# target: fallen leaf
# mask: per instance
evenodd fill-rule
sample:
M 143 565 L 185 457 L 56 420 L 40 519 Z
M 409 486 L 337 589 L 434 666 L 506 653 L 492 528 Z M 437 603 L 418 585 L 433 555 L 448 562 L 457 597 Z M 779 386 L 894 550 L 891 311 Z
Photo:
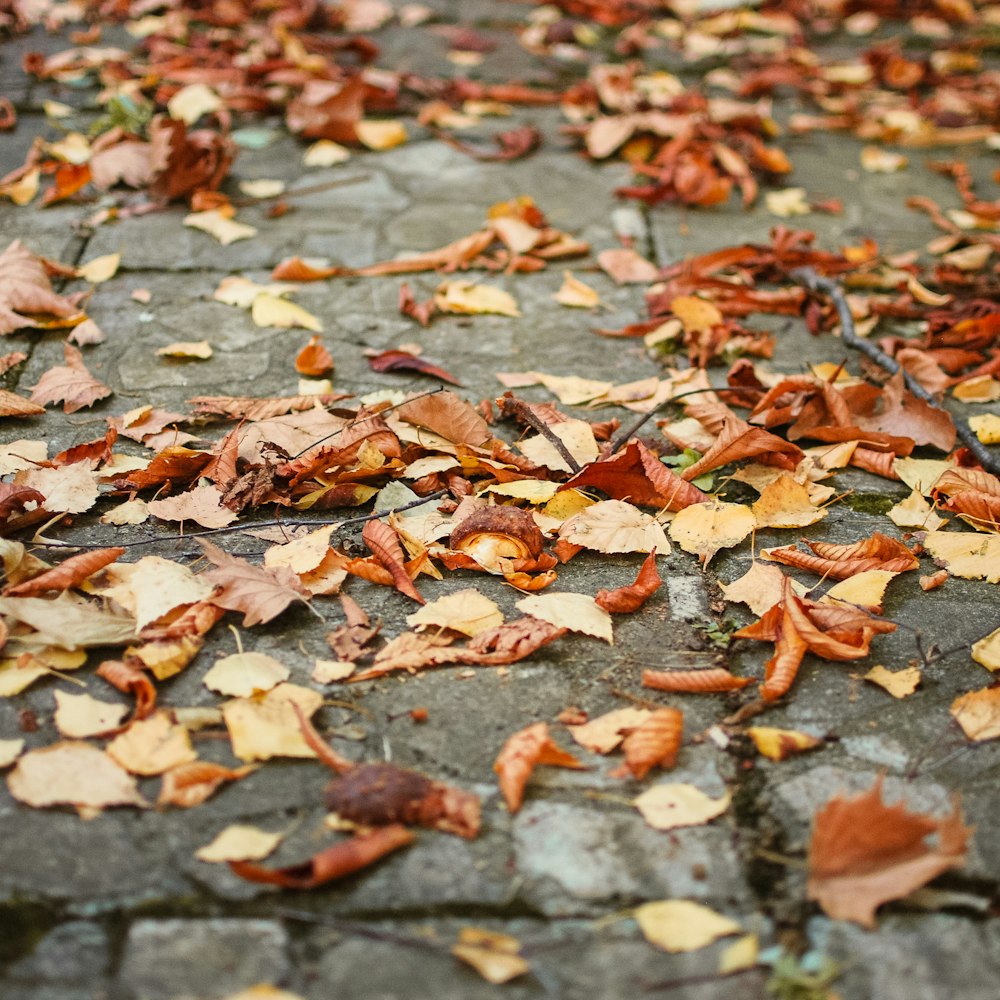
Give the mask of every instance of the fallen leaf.
M 424 606 L 419 610 L 407 616 L 407 624 L 417 627 L 447 628 L 471 637 L 503 624 L 503 614 L 495 603 L 477 590 L 470 588 L 447 595 Z
M 850 798 L 833 797 L 815 816 L 809 851 L 808 898 L 818 901 L 826 914 L 835 919 L 850 920 L 870 928 L 875 926 L 875 910 L 883 903 L 904 897 L 948 869 L 962 865 L 971 829 L 964 826 L 957 800 L 951 815 L 941 820 L 909 811 L 903 803 L 887 806 L 882 799 L 882 778 L 868 791 Z M 932 845 L 927 842 L 931 834 L 937 835 Z
M 911 550 L 901 542 L 875 531 L 870 536 L 855 543 L 845 544 L 823 543 L 806 541 L 806 545 L 813 551 L 810 555 L 792 546 L 761 551 L 761 557 L 768 560 L 803 569 L 838 580 L 842 580 L 859 573 L 871 570 L 880 570 L 896 573 L 904 572 L 919 568 L 918 560 Z
M 576 593 L 549 593 L 529 596 L 516 602 L 516 607 L 526 614 L 546 622 L 557 628 L 584 633 L 613 644 L 613 629 L 611 615 L 587 595 Z
M 922 680 L 920 668 L 915 666 L 895 671 L 891 671 L 880 665 L 875 665 L 862 678 L 883 688 L 895 698 L 900 699 L 908 696 L 914 692 Z
M 759 950 L 759 943 L 757 934 L 747 934 L 724 949 L 719 958 L 719 974 L 725 976 L 758 966 Z
M 742 504 L 709 501 L 705 503 L 692 504 L 677 512 L 668 529 L 670 537 L 685 551 L 699 556 L 705 567 L 719 550 L 737 545 L 753 531 L 756 525 L 754 513 Z
M 9 790 L 14 799 L 36 808 L 70 805 L 90 815 L 106 807 L 124 805 L 144 807 L 148 804 L 138 792 L 135 779 L 104 752 L 88 743 L 78 742 L 61 742 L 21 755 L 7 780 Z
M 664 555 L 669 555 L 670 547 L 662 528 L 656 520 L 633 505 L 621 500 L 599 501 L 566 520 L 559 530 L 559 537 L 588 549 L 606 553 L 645 552 L 657 551 Z
M 116 567 L 115 583 L 103 591 L 104 595 L 115 601 L 135 617 L 137 629 L 142 629 L 183 605 L 192 605 L 211 597 L 213 589 L 209 582 L 195 575 L 181 563 L 158 556 L 145 556 L 137 562 Z
M 274 851 L 285 835 L 281 832 L 269 832 L 254 826 L 242 824 L 232 824 L 221 830 L 211 842 L 195 851 L 195 857 L 201 861 L 210 863 L 236 861 L 259 860 L 265 858 Z
M 730 584 L 722 584 L 720 589 L 727 601 L 746 604 L 755 615 L 761 616 L 781 600 L 785 577 L 778 568 L 755 560 L 745 574 Z
M 771 760 L 782 761 L 797 753 L 817 748 L 823 744 L 823 740 L 799 731 L 768 727 L 749 727 L 746 731 L 759 753 Z
M 741 689 L 755 682 L 751 677 L 737 677 L 724 668 L 709 668 L 705 669 L 659 671 L 655 670 L 643 670 L 641 686 L 668 692 L 701 693 L 721 693 Z
M 939 564 L 943 564 L 952 575 L 967 579 L 984 579 L 991 583 L 1000 583 L 1000 535 L 978 535 L 964 532 L 942 531 L 930 531 L 925 535 L 923 543 L 926 550 Z
M 309 146 L 303 155 L 303 164 L 308 167 L 326 167 L 335 166 L 345 162 L 351 157 L 350 151 L 345 147 L 331 140 L 321 139 Z
M 239 780 L 256 770 L 256 766 L 249 765 L 234 769 L 213 763 L 201 761 L 192 761 L 172 768 L 164 773 L 157 802 L 159 806 L 170 805 L 180 808 L 191 808 L 204 802 L 219 788 L 225 783 Z
M 605 610 L 611 613 L 632 613 L 641 608 L 663 583 L 656 567 L 657 549 L 653 548 L 642 564 L 634 583 L 611 590 L 600 590 L 595 596 L 595 602 Z
M 96 646 L 113 646 L 125 644 L 137 637 L 134 619 L 102 610 L 95 604 L 64 592 L 54 599 L 34 598 L 0 598 L 0 612 L 26 624 L 37 630 L 49 645 L 72 650 Z
M 441 312 L 463 314 L 495 314 L 518 318 L 521 314 L 515 299 L 502 289 L 465 280 L 455 280 L 442 283 L 435 292 L 434 303 Z
M 17 330 L 34 326 L 37 320 L 47 314 L 65 318 L 82 315 L 76 305 L 53 291 L 50 279 L 40 258 L 33 254 L 19 241 L 15 240 L 0 255 L 0 335 L 8 334 Z
M 765 201 L 768 211 L 773 215 L 783 218 L 809 214 L 811 210 L 804 188 L 792 187 L 765 193 Z
M 998 629 L 974 643 L 971 648 L 971 655 L 973 660 L 991 671 L 1000 671 L 1000 629 Z
M 42 494 L 41 506 L 55 513 L 82 513 L 89 510 L 96 502 L 100 493 L 97 475 L 85 461 L 68 466 L 39 468 L 20 473 L 16 477 L 18 484 Z
M 615 248 L 602 251 L 597 255 L 597 263 L 617 284 L 650 283 L 658 279 L 660 271 L 657 267 L 634 250 L 625 248 Z
M 24 739 L 12 739 L 0 740 L 0 769 L 4 769 L 10 766 L 20 755 L 24 749 L 25 743 Z
M 64 413 L 72 413 L 89 406 L 112 394 L 112 390 L 91 375 L 84 364 L 81 351 L 67 342 L 64 346 L 65 365 L 51 368 L 44 372 L 36 385 L 32 387 L 31 401 L 41 405 L 62 401 Z
M 530 964 L 519 955 L 521 944 L 516 937 L 466 925 L 459 930 L 458 941 L 451 949 L 452 954 L 472 967 L 488 982 L 499 985 L 530 972 Z
M 203 677 L 203 685 L 219 694 L 235 697 L 247 697 L 270 690 L 289 678 L 290 670 L 277 660 L 263 653 L 247 651 L 220 658 Z
M 385 120 L 381 121 L 362 119 L 355 123 L 354 128 L 357 140 L 370 149 L 377 151 L 382 151 L 396 147 L 406 142 L 409 137 L 405 125 L 400 121 Z
M 77 586 L 115 561 L 126 551 L 122 548 L 108 548 L 82 553 L 64 560 L 60 565 L 15 585 L 6 587 L 3 592 L 4 596 L 12 596 L 16 597 L 33 596 L 50 591 L 68 590 Z
M 563 283 L 553 297 L 560 304 L 568 307 L 583 308 L 595 308 L 603 304 L 597 291 L 575 277 L 568 269 L 564 274 Z
M 808 486 L 795 480 L 793 476 L 786 473 L 780 476 L 767 486 L 751 507 L 758 528 L 799 528 L 814 524 L 826 516 L 828 510 L 816 506 L 812 500 Z
M 633 911 L 633 916 L 644 936 L 650 943 L 667 952 L 676 953 L 695 951 L 703 948 L 722 937 L 740 933 L 743 929 L 740 924 L 700 904 L 686 900 L 663 900 L 643 904 Z
M 882 570 L 866 570 L 839 582 L 831 587 L 821 599 L 823 603 L 841 602 L 861 607 L 875 614 L 883 614 L 884 595 L 888 584 L 899 574 Z
M 494 762 L 493 769 L 498 775 L 500 787 L 509 812 L 516 813 L 521 807 L 525 788 L 535 767 L 541 765 L 557 766 L 574 769 L 586 769 L 584 765 L 574 756 L 556 745 L 550 736 L 547 723 L 537 722 L 519 731 L 508 738 Z
M 318 318 L 300 306 L 284 298 L 262 290 L 255 295 L 251 307 L 251 318 L 258 327 L 301 328 L 317 333 L 322 332 L 322 324 Z
M 951 705 L 950 712 L 970 740 L 979 741 L 994 739 L 1000 737 L 1000 687 L 992 687 L 981 690 L 969 692 L 956 699 Z
M 397 371 L 412 372 L 418 372 L 454 385 L 461 385 L 460 380 L 446 370 L 408 351 L 400 350 L 387 350 L 368 356 L 368 363 L 372 370 L 378 372 L 393 372 Z
M 222 100 L 217 93 L 203 83 L 195 83 L 183 87 L 174 94 L 167 103 L 167 110 L 171 117 L 182 121 L 187 125 L 194 125 L 203 115 L 215 113 L 223 106 Z
M 727 791 L 718 799 L 712 799 L 693 785 L 680 783 L 656 785 L 644 792 L 634 800 L 634 804 L 648 824 L 655 829 L 664 831 L 682 827 L 703 825 L 725 812 L 731 803 L 731 794 Z
M 108 755 L 129 772 L 140 775 L 158 775 L 175 767 L 195 760 L 197 755 L 193 748 L 186 728 L 173 722 L 168 712 L 160 711 L 146 719 L 133 721 L 126 730 L 112 740 L 107 749 Z
M 220 209 L 212 209 L 205 211 L 193 213 L 186 216 L 183 221 L 184 225 L 204 232 L 212 236 L 224 247 L 238 241 L 255 237 L 258 233 L 257 229 L 250 225 L 239 222 L 233 218 L 229 217 Z
M 938 515 L 918 490 L 912 490 L 910 495 L 904 500 L 899 502 L 890 509 L 887 516 L 899 527 L 908 529 L 929 530 L 936 530 L 946 524 L 946 520 Z
M 117 727 L 128 711 L 128 705 L 100 701 L 87 694 L 74 695 L 57 689 L 55 696 L 57 707 L 54 716 L 54 722 L 61 735 L 73 739 L 80 739 L 97 736 L 107 733 Z
M 77 268 L 77 273 L 79 277 L 92 284 L 98 284 L 108 281 L 117 273 L 121 259 L 121 253 L 113 253 L 94 258 Z
M 614 773 L 623 777 L 627 771 L 637 780 L 642 780 L 654 766 L 667 770 L 674 767 L 681 745 L 683 733 L 683 714 L 680 710 L 668 707 L 655 710 L 624 738 L 623 746 L 625 763 L 623 768 Z
M 323 697 L 310 689 L 283 682 L 265 694 L 226 702 L 222 708 L 224 718 L 231 740 L 234 754 L 242 761 L 266 760 L 276 756 L 312 758 L 316 755 L 302 735 L 297 708 L 309 717 L 322 705 Z
M 191 341 L 175 342 L 156 350 L 157 356 L 184 359 L 207 360 L 213 356 L 213 351 L 208 341 Z
M 592 752 L 606 754 L 620 745 L 623 741 L 627 732 L 636 728 L 649 719 L 652 713 L 649 709 L 627 707 L 610 711 L 582 724 L 567 726 L 567 730 L 575 741 Z

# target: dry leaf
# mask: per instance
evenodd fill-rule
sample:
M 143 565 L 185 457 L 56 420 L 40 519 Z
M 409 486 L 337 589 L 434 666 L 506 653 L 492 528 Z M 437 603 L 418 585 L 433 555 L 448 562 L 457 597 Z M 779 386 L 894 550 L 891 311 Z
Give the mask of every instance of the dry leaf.
M 939 564 L 943 564 L 952 575 L 967 579 L 984 579 L 991 583 L 1000 583 L 1000 535 L 977 535 L 963 532 L 941 531 L 931 531 L 926 534 L 923 544 L 926 550 Z
M 17 330 L 34 326 L 37 318 L 43 317 L 47 314 L 65 318 L 81 314 L 78 307 L 68 300 L 54 292 L 47 272 L 40 258 L 31 253 L 20 241 L 14 240 L 0 256 L 0 335 L 8 334 Z
M 938 515 L 919 491 L 913 490 L 908 498 L 898 503 L 889 511 L 887 516 L 899 527 L 903 528 L 925 530 L 936 530 L 946 524 L 946 520 Z
M 500 787 L 509 811 L 515 814 L 520 808 L 523 800 L 524 790 L 535 767 L 539 765 L 548 765 L 576 769 L 585 769 L 584 765 L 574 756 L 556 745 L 549 734 L 547 722 L 537 722 L 519 731 L 508 738 L 493 765 L 493 770 L 498 774 Z
M 60 565 L 22 582 L 4 589 L 4 596 L 33 596 L 50 591 L 67 590 L 77 586 L 90 577 L 114 562 L 125 552 L 124 547 L 94 550 L 77 555 L 63 561 Z
M 265 654 L 248 651 L 231 655 L 217 660 L 213 666 L 204 676 L 203 682 L 206 687 L 220 694 L 235 697 L 247 697 L 268 691 L 287 679 L 290 674 L 289 669 L 277 660 Z
M 185 359 L 208 360 L 213 356 L 213 351 L 208 341 L 190 341 L 174 342 L 155 351 L 158 356 Z
M 116 583 L 103 591 L 104 596 L 113 600 L 135 617 L 137 629 L 142 629 L 183 605 L 192 605 L 207 599 L 213 594 L 213 587 L 207 580 L 196 576 L 181 563 L 158 556 L 146 556 L 133 564 L 115 566 Z
M 966 693 L 955 700 L 951 705 L 950 712 L 970 740 L 980 741 L 1000 738 L 1000 687 L 991 687 L 985 689 Z
M 747 734 L 754 743 L 759 753 L 771 760 L 782 761 L 795 754 L 822 746 L 823 740 L 799 731 L 767 727 L 748 727 Z
M 112 394 L 112 390 L 91 375 L 84 364 L 81 351 L 67 342 L 64 346 L 65 365 L 54 367 L 44 372 L 36 385 L 32 387 L 31 401 L 43 406 L 55 402 L 62 402 L 64 413 L 72 413 L 82 408 L 92 406 L 95 402 Z
M 902 803 L 887 807 L 882 798 L 882 778 L 869 791 L 850 798 L 834 797 L 816 814 L 809 851 L 808 897 L 818 901 L 825 912 L 834 919 L 850 920 L 870 928 L 875 926 L 875 911 L 882 903 L 904 897 L 951 867 L 962 866 L 971 829 L 964 826 L 957 801 L 951 815 L 941 820 L 909 811 Z M 929 835 L 936 834 L 936 840 L 928 845 Z
M 322 332 L 323 327 L 319 319 L 300 306 L 281 297 L 262 290 L 255 295 L 251 307 L 251 318 L 258 327 L 301 328 L 317 333 Z
M 108 745 L 107 752 L 110 757 L 133 774 L 146 775 L 156 775 L 196 759 L 197 755 L 193 748 L 186 728 L 173 722 L 168 712 L 161 711 L 144 720 L 135 721 Z
M 138 792 L 135 779 L 104 752 L 88 743 L 78 742 L 62 742 L 23 754 L 8 777 L 8 788 L 13 797 L 24 804 L 37 808 L 62 805 L 70 805 L 88 812 L 118 805 L 147 806 L 146 802 Z
M 618 777 L 629 773 L 638 780 L 642 780 L 654 766 L 658 766 L 666 771 L 674 767 L 681 745 L 683 733 L 683 714 L 680 710 L 668 707 L 655 710 L 624 738 L 625 766 L 614 774 Z
M 556 301 L 562 305 L 569 307 L 582 308 L 596 308 L 602 304 L 600 297 L 596 290 L 578 279 L 568 269 L 564 274 L 563 284 L 553 296 Z
M 652 712 L 647 709 L 627 707 L 611 711 L 582 724 L 567 726 L 567 730 L 575 741 L 592 752 L 606 754 L 620 745 L 623 741 L 627 732 L 640 726 L 650 718 Z
M 792 475 L 785 473 L 776 479 L 764 489 L 757 501 L 752 504 L 752 511 L 758 528 L 799 528 L 814 524 L 826 516 L 827 510 L 814 505 L 807 485 L 797 482 Z
M 521 944 L 516 937 L 469 926 L 460 928 L 457 943 L 450 949 L 453 955 L 471 966 L 487 981 L 494 984 L 502 984 L 530 971 L 530 965 L 519 953 Z
M 971 655 L 973 660 L 991 671 L 1000 671 L 1000 629 L 998 629 L 974 643 L 971 648 Z
M 269 832 L 254 826 L 241 824 L 232 824 L 221 830 L 211 842 L 195 851 L 195 857 L 204 862 L 210 863 L 235 861 L 262 860 L 274 851 L 285 835 L 281 832 Z
M 657 551 L 654 547 L 643 563 L 633 584 L 611 590 L 600 590 L 595 596 L 595 602 L 605 610 L 614 613 L 632 613 L 642 607 L 663 582 L 656 568 Z
M 920 668 L 915 666 L 891 672 L 881 665 L 875 665 L 862 678 L 883 688 L 895 698 L 900 699 L 914 693 L 922 680 Z
M 867 570 L 839 582 L 831 587 L 821 599 L 823 603 L 843 602 L 857 606 L 876 614 L 883 614 L 884 595 L 888 584 L 899 574 L 882 570 Z
M 77 268 L 77 276 L 92 284 L 98 284 L 107 281 L 117 273 L 121 259 L 121 253 L 113 253 L 95 258 Z
M 212 209 L 205 211 L 188 214 L 183 221 L 184 225 L 204 232 L 212 236 L 224 247 L 238 241 L 255 237 L 259 231 L 254 227 L 240 222 L 228 216 L 221 209 Z
M 116 728 L 128 711 L 128 705 L 100 701 L 87 694 L 74 695 L 57 689 L 55 696 L 57 707 L 54 716 L 54 722 L 61 735 L 73 739 L 81 739 L 104 734 Z
M 737 677 L 724 668 L 658 671 L 654 670 L 643 670 L 641 686 L 663 691 L 682 693 L 722 693 L 741 689 L 755 682 L 753 678 Z
M 434 302 L 438 309 L 446 313 L 469 314 L 497 314 L 516 318 L 521 316 L 516 300 L 502 289 L 465 280 L 453 280 L 442 283 L 435 292 Z
M 721 589 L 726 600 L 732 602 L 745 603 L 755 615 L 761 616 L 781 600 L 785 576 L 776 566 L 770 566 L 755 560 L 748 571 L 741 577 L 729 584 L 722 584 Z
M 804 188 L 793 187 L 779 190 L 766 192 L 765 201 L 768 210 L 771 214 L 784 218 L 808 214 L 811 210 Z
M 613 645 L 613 629 L 611 616 L 588 595 L 576 593 L 549 593 L 521 598 L 515 606 L 526 614 L 559 628 L 594 636 Z
M 396 147 L 406 142 L 409 137 L 405 125 L 400 121 L 387 120 L 381 121 L 363 119 L 355 123 L 354 128 L 357 140 L 370 149 L 378 151 L 382 151 Z
M 191 808 L 204 802 L 224 783 L 239 780 L 256 770 L 256 766 L 250 765 L 234 769 L 213 763 L 201 761 L 194 761 L 179 765 L 164 773 L 160 793 L 156 803 L 160 806 L 171 805 L 181 808 Z M 181 715 L 179 709 L 174 714 Z M 219 711 L 220 722 L 222 717 Z
M 664 831 L 682 827 L 703 825 L 725 812 L 729 807 L 732 797 L 727 790 L 719 800 L 710 798 L 691 784 L 676 783 L 656 785 L 644 792 L 634 800 L 634 804 L 648 824 L 655 829 Z
M 470 588 L 448 595 L 430 603 L 407 617 L 407 624 L 416 627 L 447 628 L 471 637 L 503 624 L 503 614 L 495 603 L 477 590 Z
M 737 545 L 754 530 L 756 523 L 754 513 L 744 505 L 717 501 L 691 504 L 676 514 L 668 529 L 671 538 L 685 551 L 699 556 L 703 565 L 707 565 L 718 550 Z
M 0 769 L 4 769 L 10 766 L 20 755 L 24 749 L 25 743 L 24 739 L 12 739 L 0 740 Z
M 565 521 L 559 531 L 559 536 L 570 542 L 592 550 L 606 553 L 647 552 L 656 551 L 664 555 L 670 554 L 670 546 L 660 524 L 651 516 L 641 511 L 634 505 L 621 500 L 608 500 L 596 503 Z
M 617 284 L 648 283 L 658 280 L 660 270 L 634 250 L 626 248 L 614 248 L 600 252 L 597 256 L 597 263 Z
M 633 915 L 646 939 L 652 944 L 670 953 L 690 952 L 703 948 L 722 937 L 740 933 L 743 929 L 740 924 L 700 904 L 686 900 L 664 900 L 644 904 L 633 910 Z
M 301 731 L 297 707 L 309 718 L 322 704 L 323 696 L 309 689 L 284 682 L 263 695 L 232 700 L 223 705 L 223 715 L 231 740 L 234 754 L 242 761 L 265 760 L 275 756 L 314 757 L 316 752 L 306 743 Z

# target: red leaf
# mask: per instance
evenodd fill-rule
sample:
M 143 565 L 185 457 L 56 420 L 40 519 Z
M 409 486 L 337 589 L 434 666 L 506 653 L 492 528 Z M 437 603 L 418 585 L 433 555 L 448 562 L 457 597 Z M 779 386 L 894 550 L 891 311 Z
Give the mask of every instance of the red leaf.
M 655 547 L 645 559 L 633 584 L 613 590 L 600 590 L 595 596 L 595 601 L 599 606 L 612 613 L 630 613 L 639 609 L 662 584 L 655 562 L 656 552 Z
M 460 381 L 449 372 L 409 352 L 401 350 L 387 350 L 368 357 L 369 366 L 376 372 L 412 371 L 419 372 L 455 385 L 461 385 Z

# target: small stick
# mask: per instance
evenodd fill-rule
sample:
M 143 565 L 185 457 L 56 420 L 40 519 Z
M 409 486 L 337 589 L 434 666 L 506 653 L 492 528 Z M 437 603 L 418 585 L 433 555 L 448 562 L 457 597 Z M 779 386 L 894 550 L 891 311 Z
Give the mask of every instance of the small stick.
M 828 295 L 835 305 L 841 325 L 842 339 L 847 346 L 862 353 L 884 370 L 894 375 L 901 371 L 904 383 L 912 394 L 934 408 L 948 414 L 955 425 L 958 436 L 983 468 L 994 475 L 1000 475 L 1000 462 L 995 460 L 965 421 L 955 421 L 944 407 L 940 405 L 934 397 L 893 358 L 874 344 L 858 336 L 848 302 L 840 285 L 832 279 L 825 278 L 810 268 L 804 267 L 793 270 L 790 276 L 811 291 L 819 291 Z

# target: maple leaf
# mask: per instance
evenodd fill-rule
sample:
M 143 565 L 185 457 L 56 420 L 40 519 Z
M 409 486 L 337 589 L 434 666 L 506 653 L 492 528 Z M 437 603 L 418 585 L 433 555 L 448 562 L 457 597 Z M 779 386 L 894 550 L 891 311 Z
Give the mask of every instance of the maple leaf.
M 296 574 L 285 567 L 270 569 L 258 567 L 228 553 L 205 539 L 198 539 L 206 555 L 216 568 L 201 575 L 218 589 L 210 601 L 219 607 L 244 613 L 243 625 L 247 627 L 269 621 L 281 613 L 295 600 L 308 604 L 308 596 Z
M 32 390 L 31 401 L 43 405 L 54 402 L 63 402 L 64 413 L 72 413 L 112 394 L 112 390 L 91 375 L 84 364 L 81 352 L 75 347 L 67 343 L 63 345 L 66 365 L 53 367 L 44 373 Z
M 901 803 L 889 807 L 882 799 L 883 778 L 879 778 L 870 790 L 852 798 L 834 797 L 816 814 L 809 851 L 808 898 L 817 900 L 829 916 L 875 927 L 875 910 L 886 901 L 903 898 L 941 873 L 964 862 L 966 847 L 973 828 L 964 826 L 958 801 L 948 817 L 938 819 L 910 811 Z M 929 845 L 926 840 L 934 833 L 936 841 Z
M 81 315 L 78 306 L 53 291 L 48 275 L 40 258 L 30 252 L 19 240 L 15 240 L 0 255 L 0 335 L 36 325 L 33 316 L 47 314 L 64 318 Z

